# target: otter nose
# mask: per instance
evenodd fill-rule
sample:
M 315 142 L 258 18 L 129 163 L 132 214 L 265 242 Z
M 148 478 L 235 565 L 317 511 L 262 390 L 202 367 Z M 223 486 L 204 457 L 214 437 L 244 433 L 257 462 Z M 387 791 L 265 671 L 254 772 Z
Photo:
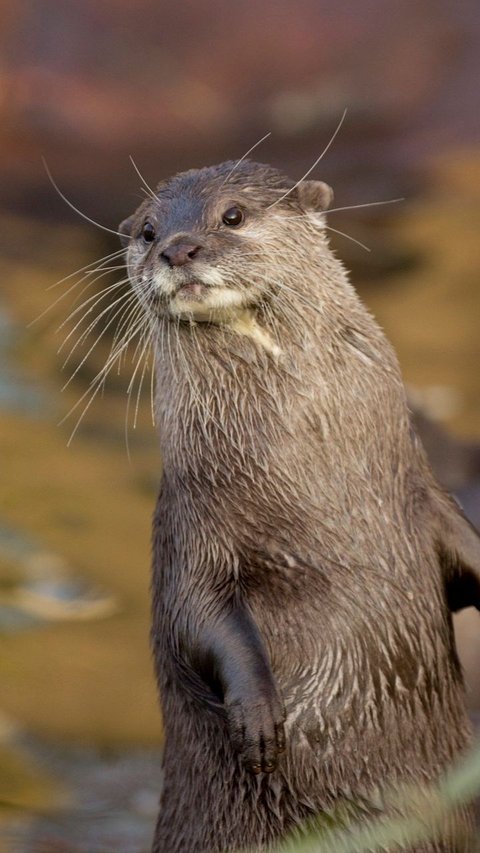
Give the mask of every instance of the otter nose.
M 161 253 L 161 257 L 165 259 L 171 267 L 184 265 L 191 261 L 196 255 L 200 249 L 200 246 L 192 242 L 179 242 L 169 246 Z

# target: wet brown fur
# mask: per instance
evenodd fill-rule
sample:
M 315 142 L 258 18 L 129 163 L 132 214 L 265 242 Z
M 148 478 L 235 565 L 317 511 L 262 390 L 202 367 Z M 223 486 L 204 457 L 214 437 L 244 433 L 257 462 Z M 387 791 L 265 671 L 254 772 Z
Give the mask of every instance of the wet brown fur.
M 245 162 L 231 173 L 234 163 L 183 174 L 159 186 L 157 200 L 149 199 L 123 229 L 132 239 L 129 257 L 131 281 L 150 316 L 156 356 L 156 413 L 163 459 L 163 478 L 154 521 L 153 645 L 165 727 L 164 785 L 153 853 L 205 853 L 209 851 L 264 850 L 301 822 L 344 801 L 361 814 L 377 814 L 383 791 L 405 782 L 435 780 L 468 744 L 470 736 L 448 602 L 450 578 L 457 572 L 457 549 L 442 542 L 447 520 L 457 509 L 435 482 L 411 425 L 397 360 L 391 346 L 350 285 L 345 270 L 329 249 L 319 190 L 298 188 L 274 204 L 293 183 L 271 168 Z M 287 748 L 273 773 L 252 775 L 233 746 L 220 688 L 196 663 L 196 636 L 234 602 L 242 603 L 258 627 L 286 713 Z M 153 283 L 162 248 L 179 235 L 195 236 L 202 249 L 188 270 L 214 268 L 231 289 L 243 289 L 248 312 L 282 352 L 276 355 L 228 323 L 170 317 L 167 298 Z M 249 215 L 236 231 L 216 225 L 224 207 L 241 201 Z M 159 226 L 158 250 L 139 247 L 141 224 L 154 215 Z M 468 842 L 442 840 L 417 850 L 468 850 Z

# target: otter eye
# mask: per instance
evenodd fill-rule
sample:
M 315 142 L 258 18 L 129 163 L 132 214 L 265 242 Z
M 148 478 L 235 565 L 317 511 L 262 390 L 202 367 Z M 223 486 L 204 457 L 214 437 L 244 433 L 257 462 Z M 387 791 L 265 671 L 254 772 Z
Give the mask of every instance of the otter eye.
M 225 225 L 231 227 L 235 227 L 241 224 L 244 218 L 244 212 L 239 208 L 234 206 L 226 210 L 222 217 L 222 220 Z
M 155 228 L 151 223 L 147 221 L 143 226 L 142 232 L 142 236 L 145 242 L 148 243 L 152 242 L 155 238 Z

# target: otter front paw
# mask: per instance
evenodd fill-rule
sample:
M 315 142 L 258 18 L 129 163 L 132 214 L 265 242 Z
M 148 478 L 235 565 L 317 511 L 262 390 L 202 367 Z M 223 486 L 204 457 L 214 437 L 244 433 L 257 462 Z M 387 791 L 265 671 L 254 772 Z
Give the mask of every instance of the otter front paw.
M 239 700 L 226 701 L 225 705 L 233 747 L 241 755 L 245 768 L 255 774 L 272 772 L 277 768 L 279 754 L 285 750 L 285 732 L 284 728 L 285 712 L 283 707 L 277 696 L 270 696 L 257 701 Z

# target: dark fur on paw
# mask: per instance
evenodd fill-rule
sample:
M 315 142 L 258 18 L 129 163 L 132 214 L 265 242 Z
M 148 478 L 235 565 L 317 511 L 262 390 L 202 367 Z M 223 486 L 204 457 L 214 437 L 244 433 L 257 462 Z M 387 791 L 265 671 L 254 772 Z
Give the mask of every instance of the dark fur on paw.
M 285 750 L 285 732 L 284 728 L 285 710 L 276 695 L 252 701 L 236 699 L 225 704 L 233 747 L 241 756 L 246 769 L 256 775 L 261 772 L 270 773 L 274 771 L 278 764 L 278 755 Z

